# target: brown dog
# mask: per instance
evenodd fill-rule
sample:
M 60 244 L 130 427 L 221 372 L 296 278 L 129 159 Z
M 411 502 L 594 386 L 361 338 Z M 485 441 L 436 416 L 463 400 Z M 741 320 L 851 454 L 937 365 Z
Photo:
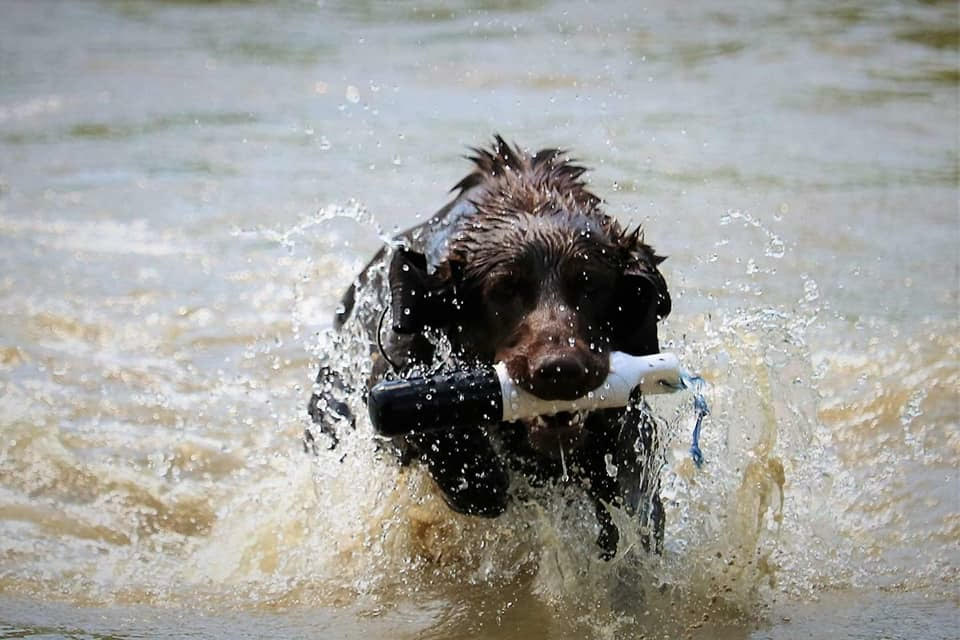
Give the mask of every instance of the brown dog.
M 629 233 L 601 210 L 601 200 L 587 190 L 581 178 L 585 169 L 568 161 L 559 150 L 547 149 L 530 156 L 497 136 L 491 149 L 474 149 L 475 170 L 457 184 L 458 196 L 427 222 L 401 235 L 395 248 L 381 250 L 348 291 L 334 325 L 339 329 L 355 317 L 369 338 L 374 365 L 369 387 L 393 370 L 399 374 L 436 364 L 439 341 L 448 345 L 453 360 L 460 364 L 505 362 L 510 375 L 527 390 L 544 399 L 575 399 L 598 387 L 608 374 L 608 353 L 617 350 L 640 356 L 659 352 L 656 323 L 670 312 L 670 297 L 658 266 L 662 260 L 642 239 L 639 228 Z M 404 436 L 395 439 L 403 460 L 423 461 L 451 508 L 466 514 L 494 517 L 508 505 L 510 473 L 525 473 L 535 484 L 562 477 L 580 482 L 594 500 L 601 529 L 598 542 L 607 557 L 615 553 L 619 536 L 604 503 L 622 506 L 638 516 L 645 542 L 659 548 L 663 527 L 655 446 L 656 428 L 638 399 L 631 407 L 478 428 L 458 428 Z M 310 412 L 321 431 L 333 436 L 331 416 L 346 415 L 346 406 L 320 391 L 311 399 Z M 389 291 L 390 328 L 381 331 L 379 313 L 356 308 L 357 287 Z M 324 366 L 317 381 L 325 391 L 341 384 L 344 377 Z

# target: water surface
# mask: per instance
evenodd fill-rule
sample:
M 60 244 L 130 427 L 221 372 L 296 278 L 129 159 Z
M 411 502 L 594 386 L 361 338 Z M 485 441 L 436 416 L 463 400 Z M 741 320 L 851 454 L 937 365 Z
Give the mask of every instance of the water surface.
M 444 637 L 953 638 L 958 627 L 960 384 L 958 156 L 958 10 L 953 2 L 618 3 L 489 1 L 455 3 L 289 2 L 9 2 L 2 5 L 0 47 L 0 637 Z M 687 398 L 656 399 L 669 441 L 664 479 L 668 523 L 663 557 L 627 552 L 610 564 L 596 560 L 589 508 L 554 492 L 517 505 L 495 522 L 450 514 L 418 470 L 399 471 L 371 445 L 366 423 L 335 452 L 312 459 L 299 448 L 313 376 L 320 359 L 334 357 L 362 372 L 363 358 L 335 344 L 327 331 L 341 292 L 386 236 L 430 216 L 468 167 L 460 156 L 497 132 L 525 147 L 561 146 L 592 167 L 591 186 L 624 223 L 643 223 L 674 293 L 674 312 L 662 326 L 662 342 L 711 382 L 702 471 L 685 454 L 693 415 Z

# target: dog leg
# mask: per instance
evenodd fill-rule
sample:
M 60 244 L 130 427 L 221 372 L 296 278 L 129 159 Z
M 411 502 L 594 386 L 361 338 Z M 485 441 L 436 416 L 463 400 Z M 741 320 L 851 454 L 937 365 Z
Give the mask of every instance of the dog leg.
M 421 461 L 425 463 L 430 475 L 440 489 L 447 504 L 454 510 L 464 514 L 492 518 L 500 515 L 507 508 L 509 481 L 507 470 L 484 433 L 478 428 L 463 428 L 412 434 L 405 437 L 419 454 Z
M 665 522 L 663 506 L 660 496 L 660 472 L 662 464 L 658 440 L 658 427 L 645 401 L 634 402 L 622 415 L 615 457 L 618 491 L 627 512 L 637 518 L 641 533 L 641 543 L 646 551 L 662 552 Z

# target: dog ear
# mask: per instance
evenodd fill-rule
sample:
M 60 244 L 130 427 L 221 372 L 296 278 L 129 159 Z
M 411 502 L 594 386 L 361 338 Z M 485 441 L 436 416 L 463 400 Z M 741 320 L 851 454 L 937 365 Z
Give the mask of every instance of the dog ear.
M 671 312 L 671 300 L 665 280 L 657 267 L 666 258 L 656 255 L 648 245 L 638 242 L 630 251 L 620 282 L 615 303 L 614 334 L 614 348 L 635 355 L 647 355 L 660 352 L 656 324 Z
M 452 318 L 454 297 L 453 282 L 450 264 L 445 263 L 432 273 L 428 272 L 426 257 L 421 253 L 402 247 L 397 247 L 390 262 L 389 275 L 393 332 L 404 334 L 420 333 L 426 327 L 440 328 L 448 325 Z

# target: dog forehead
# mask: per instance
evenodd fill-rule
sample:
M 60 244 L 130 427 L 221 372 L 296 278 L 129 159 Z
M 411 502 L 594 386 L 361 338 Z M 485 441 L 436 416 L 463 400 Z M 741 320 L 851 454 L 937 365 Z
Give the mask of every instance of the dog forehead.
M 464 261 L 468 277 L 474 278 L 501 271 L 525 270 L 530 277 L 540 277 L 544 272 L 574 268 L 578 270 L 604 270 L 615 268 L 620 258 L 620 252 L 607 227 L 602 222 L 580 214 L 571 214 L 564 212 L 548 215 L 521 212 L 505 216 L 495 216 L 468 226 L 459 234 L 456 244 L 458 253 Z

